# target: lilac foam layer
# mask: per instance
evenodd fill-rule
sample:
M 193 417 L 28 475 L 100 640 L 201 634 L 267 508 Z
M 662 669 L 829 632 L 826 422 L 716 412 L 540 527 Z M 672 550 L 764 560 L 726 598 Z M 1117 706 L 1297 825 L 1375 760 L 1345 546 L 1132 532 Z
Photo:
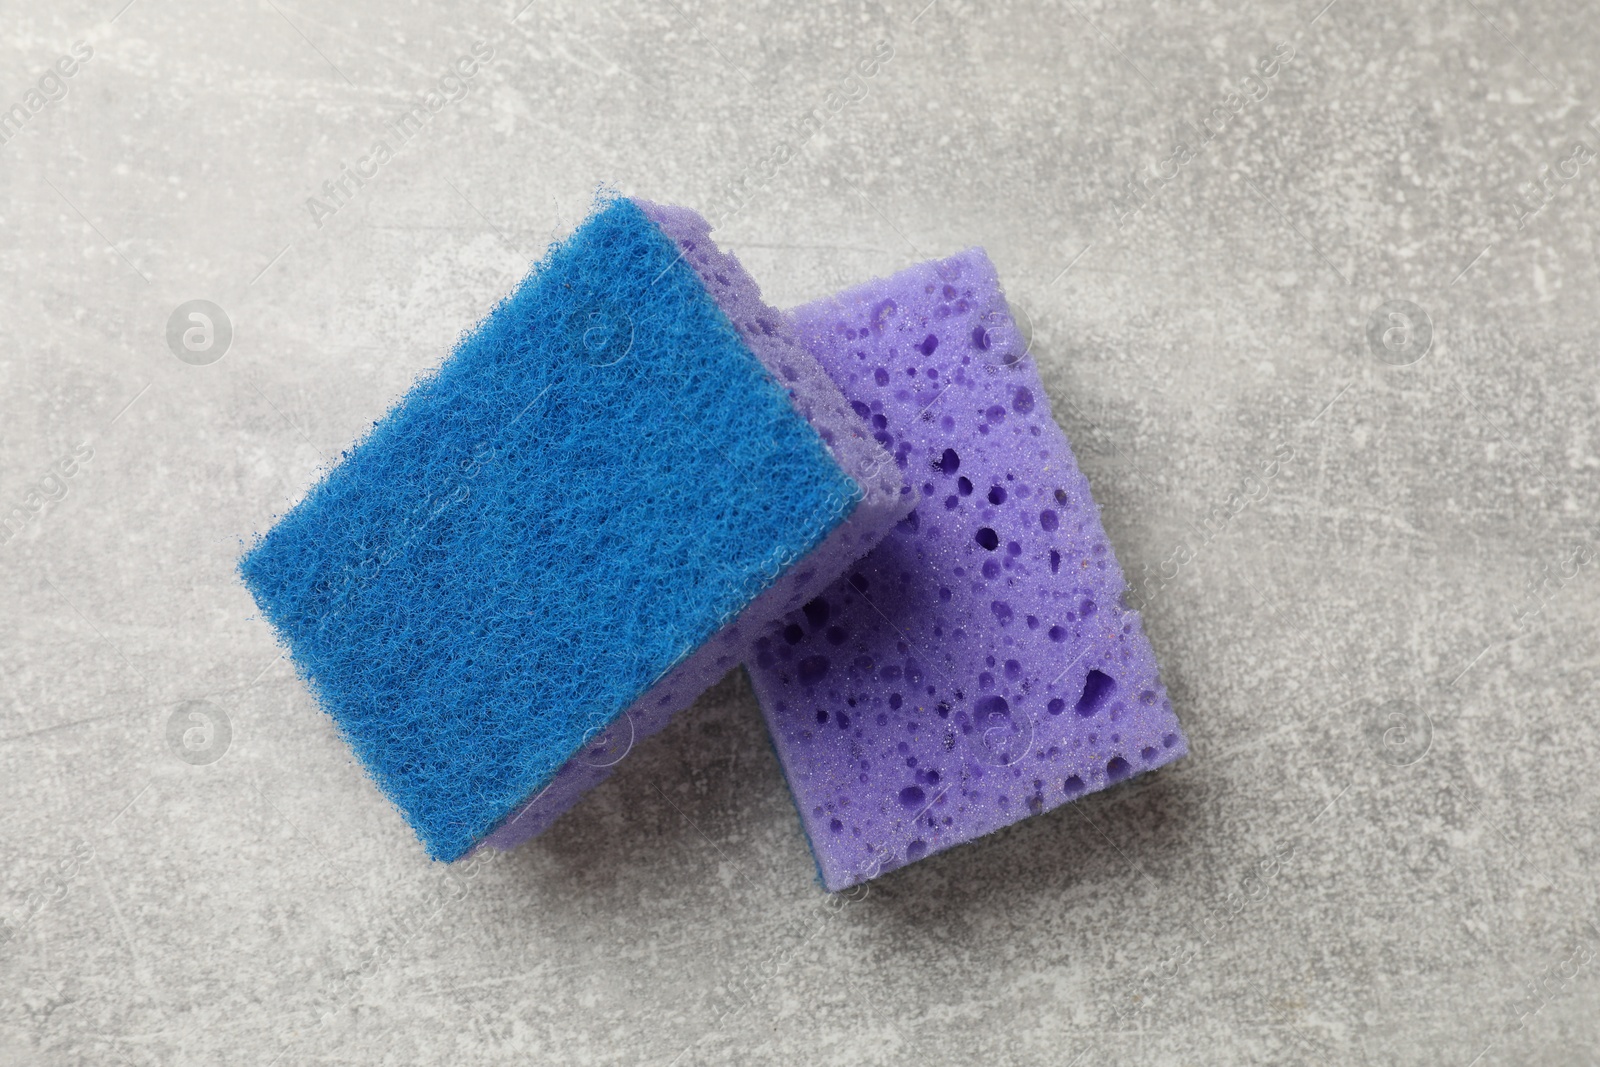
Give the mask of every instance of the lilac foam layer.
M 975 248 L 946 260 L 927 263 L 790 312 L 797 334 L 899 463 L 906 464 L 917 507 L 876 549 L 812 602 L 761 629 L 751 651 L 750 674 L 827 889 L 839 890 L 1183 756 L 1187 747 L 1136 613 L 1121 606 L 1124 580 L 1068 441 L 1050 415 L 1049 402 L 985 254 Z
M 711 239 L 709 224 L 694 211 L 635 199 L 635 203 L 678 248 L 687 267 L 692 268 L 748 346 L 777 382 L 784 386 L 795 409 L 814 427 L 838 465 L 861 489 L 861 501 L 812 552 L 799 559 L 772 559 L 773 583 L 709 640 L 668 671 L 595 741 L 562 766 L 548 784 L 483 841 L 504 850 L 538 834 L 606 777 L 635 743 L 657 732 L 742 659 L 751 632 L 805 603 L 873 547 L 914 505 L 902 471 L 856 416 L 838 387 L 797 340 L 784 315 L 762 302 L 758 286 L 733 255 L 719 250 Z

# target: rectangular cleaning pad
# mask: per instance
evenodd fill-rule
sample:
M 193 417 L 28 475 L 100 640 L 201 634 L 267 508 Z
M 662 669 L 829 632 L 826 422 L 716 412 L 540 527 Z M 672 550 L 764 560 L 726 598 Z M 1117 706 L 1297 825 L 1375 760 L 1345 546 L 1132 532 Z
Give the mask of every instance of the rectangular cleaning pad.
M 811 599 L 909 511 L 912 502 L 900 472 L 737 263 L 711 244 L 707 223 L 692 212 L 614 197 L 560 244 L 358 443 L 240 562 L 241 574 L 311 688 L 380 788 L 394 801 L 435 859 L 454 860 L 484 842 L 503 847 L 538 833 L 645 737 L 737 663 L 751 628 Z
M 906 468 L 917 506 L 876 549 L 818 597 L 757 635 L 748 669 L 827 889 L 836 891 L 1178 758 L 1187 748 L 1137 615 L 1122 605 L 1124 582 L 1085 479 L 1059 426 L 985 254 L 975 248 L 797 309 L 790 314 L 800 340 L 843 390 L 861 419 Z

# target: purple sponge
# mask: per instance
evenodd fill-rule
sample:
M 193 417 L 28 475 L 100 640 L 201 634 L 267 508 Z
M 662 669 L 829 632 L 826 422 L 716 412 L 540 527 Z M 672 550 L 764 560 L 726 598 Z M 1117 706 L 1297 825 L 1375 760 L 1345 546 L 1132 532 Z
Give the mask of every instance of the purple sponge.
M 918 505 L 876 549 L 821 595 L 762 630 L 751 651 L 750 673 L 827 889 L 836 891 L 1184 756 L 1187 747 L 1137 615 L 1122 604 L 1124 578 L 1106 539 L 1096 507 L 1009 312 L 992 264 L 979 248 L 925 264 L 792 311 L 796 334 L 907 474 Z

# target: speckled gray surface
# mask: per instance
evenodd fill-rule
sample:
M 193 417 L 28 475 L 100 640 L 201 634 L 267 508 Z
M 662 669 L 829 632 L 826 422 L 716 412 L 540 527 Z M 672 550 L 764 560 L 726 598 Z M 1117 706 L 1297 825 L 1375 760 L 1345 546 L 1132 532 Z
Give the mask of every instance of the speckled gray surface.
M 1130 2 L 717 5 L 702 2 L 418 5 L 0 2 L 0 157 L 0 508 L 18 528 L 0 549 L 0 1064 L 581 1063 L 1346 1063 L 1590 1065 L 1600 1061 L 1599 717 L 1600 474 L 1597 267 L 1600 23 L 1581 0 L 1187 4 Z M 586 208 L 597 182 L 702 209 L 780 306 L 975 243 L 996 261 L 1130 577 L 1194 752 L 1180 764 L 880 879 L 858 900 L 823 895 L 743 674 L 728 677 L 539 842 L 465 870 L 434 866 L 350 760 L 232 576 L 240 539 L 267 524 Z M 209 342 L 187 301 L 215 303 Z M 405 143 L 389 125 L 421 104 Z

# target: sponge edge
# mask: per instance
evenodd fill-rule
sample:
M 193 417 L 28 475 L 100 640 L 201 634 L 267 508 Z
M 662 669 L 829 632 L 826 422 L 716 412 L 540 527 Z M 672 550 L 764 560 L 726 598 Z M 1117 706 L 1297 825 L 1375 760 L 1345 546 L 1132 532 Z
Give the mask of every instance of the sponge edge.
M 795 408 L 820 436 L 837 465 L 860 488 L 860 503 L 810 554 L 798 558 L 780 551 L 769 554 L 762 565 L 777 580 L 707 642 L 633 703 L 618 722 L 561 768 L 551 781 L 483 841 L 504 850 L 539 834 L 609 774 L 633 744 L 665 728 L 670 718 L 741 661 L 751 634 L 776 617 L 798 608 L 878 543 L 914 505 L 901 468 L 869 434 L 838 387 L 796 340 L 784 315 L 762 302 L 757 284 L 734 255 L 720 250 L 711 239 L 709 223 L 695 211 L 636 199 L 632 202 L 673 242 L 679 257 L 671 269 L 692 271 Z
M 391 798 L 435 858 L 456 860 L 527 812 L 499 842 L 532 835 L 604 773 L 632 740 L 653 731 L 736 661 L 739 629 L 803 601 L 865 551 L 910 506 L 893 461 L 847 443 L 872 440 L 862 431 L 809 423 L 799 409 L 841 410 L 837 391 L 779 382 L 675 243 L 637 202 L 611 199 L 543 261 L 358 443 L 240 562 L 240 572 L 307 682 L 378 786 Z
M 1123 578 L 1092 498 L 1005 302 L 993 266 L 979 248 L 924 264 L 790 312 L 798 336 L 899 461 L 909 460 L 916 509 L 841 581 L 756 635 L 747 667 L 826 888 L 837 891 L 1184 756 L 1187 748 L 1138 616 L 1122 604 Z

